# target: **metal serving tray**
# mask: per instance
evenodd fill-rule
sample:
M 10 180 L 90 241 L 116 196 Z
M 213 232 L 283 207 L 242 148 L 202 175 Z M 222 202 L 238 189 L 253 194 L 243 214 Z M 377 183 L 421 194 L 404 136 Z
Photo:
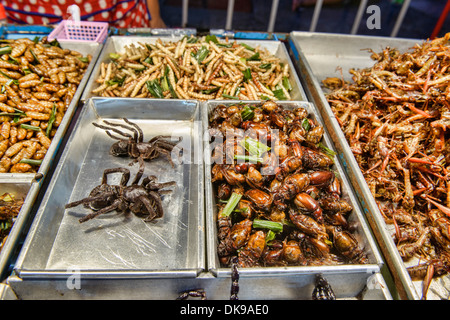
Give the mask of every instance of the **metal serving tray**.
M 290 35 L 290 47 L 293 58 L 298 68 L 300 76 L 309 97 L 317 106 L 330 133 L 340 158 L 358 197 L 368 221 L 380 246 L 382 252 L 393 277 L 400 299 L 422 299 L 422 281 L 412 281 L 392 239 L 392 229 L 385 222 L 351 151 L 344 135 L 327 101 L 321 86 L 321 81 L 328 77 L 341 77 L 341 71 L 345 80 L 351 80 L 348 70 L 352 68 L 364 68 L 372 66 L 374 62 L 370 57 L 371 53 L 366 50 L 369 49 L 378 52 L 388 46 L 399 49 L 402 53 L 422 40 L 330 34 L 323 33 L 293 32 Z M 450 287 L 449 283 L 450 277 L 446 276 L 433 280 L 427 296 L 428 299 L 448 299 Z
M 95 95 L 91 92 L 98 86 L 95 82 L 100 73 L 101 63 L 110 61 L 109 57 L 109 53 L 124 52 L 124 47 L 128 45 L 140 43 L 155 43 L 159 38 L 163 41 L 177 41 L 183 37 L 179 36 L 165 37 L 114 36 L 110 36 L 107 40 L 102 51 L 86 87 L 86 89 L 81 98 L 82 102 Z M 289 79 L 293 88 L 290 93 L 293 101 L 294 100 L 306 101 L 306 95 L 296 72 L 285 45 L 281 41 L 261 40 L 235 40 L 239 43 L 245 43 L 252 47 L 256 47 L 258 46 L 263 49 L 267 49 L 270 53 L 281 59 L 281 61 L 288 64 L 290 69 L 290 75 Z
M 13 263 L 12 256 L 17 248 L 19 241 L 23 238 L 28 219 L 31 219 L 30 213 L 44 181 L 44 177 L 48 172 L 51 167 L 62 140 L 69 126 L 74 113 L 78 105 L 80 97 L 101 50 L 101 45 L 97 44 L 79 43 L 68 43 L 60 44 L 65 49 L 70 49 L 78 51 L 84 55 L 92 54 L 92 62 L 88 67 L 82 80 L 54 137 L 45 157 L 37 173 L 0 173 L 0 185 L 2 190 L 11 190 L 25 197 L 25 201 L 19 214 L 0 254 L 0 281 L 6 276 L 10 266 Z
M 14 271 L 23 280 L 40 278 L 49 279 L 68 278 L 75 269 L 83 279 L 120 278 L 194 277 L 205 268 L 204 256 L 203 175 L 200 148 L 194 148 L 200 136 L 200 111 L 197 101 L 133 99 L 109 99 L 95 98 L 87 101 L 72 132 L 36 215 L 17 261 Z M 114 212 L 106 214 L 80 224 L 78 220 L 90 211 L 82 206 L 64 210 L 65 204 L 87 197 L 92 189 L 101 183 L 103 171 L 108 168 L 124 167 L 131 169 L 130 185 L 139 167 L 137 163 L 130 165 L 132 159 L 115 157 L 109 154 L 110 147 L 116 141 L 109 137 L 104 130 L 95 127 L 91 123 L 106 120 L 122 123 L 121 117 L 125 117 L 141 126 L 146 141 L 157 135 L 171 135 L 184 138 L 178 145 L 183 147 L 183 160 L 172 168 L 169 162 L 162 157 L 146 163 L 144 175 L 156 175 L 159 182 L 176 181 L 177 185 L 171 188 L 174 192 L 163 196 L 164 217 L 149 223 L 132 214 L 128 216 Z M 108 184 L 118 184 L 121 177 L 120 173 L 108 176 Z
M 355 224 L 356 228 L 355 235 L 361 247 L 363 247 L 369 258 L 370 264 L 364 265 L 315 266 L 264 267 L 244 268 L 240 268 L 240 276 L 283 276 L 304 275 L 306 283 L 315 279 L 310 274 L 322 273 L 327 276 L 332 275 L 346 280 L 339 289 L 346 292 L 359 292 L 367 285 L 367 280 L 371 274 L 379 272 L 382 264 L 382 259 L 376 248 L 375 242 L 370 234 L 370 230 L 366 223 L 350 185 L 340 164 L 337 160 L 333 168 L 342 182 L 342 186 L 343 198 L 350 202 L 354 209 L 348 218 L 349 223 Z M 224 268 L 220 266 L 217 251 L 217 214 L 216 197 L 213 190 L 211 175 L 211 163 L 205 163 L 205 188 L 206 192 L 205 196 L 206 212 L 208 269 L 212 273 L 218 277 L 228 276 L 232 271 L 228 268 Z M 304 107 L 308 112 L 310 117 L 321 125 L 321 121 L 316 115 L 316 111 L 313 105 L 307 102 L 298 102 L 291 101 L 279 103 L 287 109 L 292 109 L 299 106 Z M 231 105 L 237 103 L 229 101 L 208 101 L 202 111 L 203 128 L 209 128 L 208 116 L 212 109 L 219 104 Z M 205 131 L 204 150 L 205 158 L 210 155 L 209 136 Z M 331 149 L 333 149 L 332 143 L 326 132 L 324 138 L 324 144 Z M 252 101 L 251 104 L 257 104 L 261 102 Z
M 38 191 L 38 185 L 29 181 L 28 179 L 12 179 L 8 182 L 4 182 L 0 183 L 0 195 L 7 193 L 14 195 L 16 199 L 24 199 L 24 202 L 18 215 L 16 218 L 8 236 L 0 252 L 0 281 L 7 277 L 12 270 L 10 267 L 13 262 L 13 257 L 18 247 L 18 241 L 22 234 L 24 227 L 26 224 L 36 195 Z
M 0 173 L 0 182 L 6 181 L 6 182 L 12 179 L 28 179 L 31 183 L 34 179 L 42 181 L 42 178 L 46 175 L 52 164 L 56 153 L 66 132 L 75 111 L 78 105 L 81 95 L 98 58 L 102 48 L 103 44 L 93 43 L 67 42 L 61 44 L 62 49 L 68 49 L 77 51 L 84 55 L 90 54 L 92 55 L 92 59 L 70 103 L 54 137 L 52 138 L 52 142 L 41 164 L 37 173 Z

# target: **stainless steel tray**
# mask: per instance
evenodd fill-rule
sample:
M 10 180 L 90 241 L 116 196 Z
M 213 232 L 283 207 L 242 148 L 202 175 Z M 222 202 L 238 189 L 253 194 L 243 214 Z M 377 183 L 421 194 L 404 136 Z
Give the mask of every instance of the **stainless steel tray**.
M 230 295 L 231 281 L 229 277 L 213 277 L 209 272 L 196 278 L 180 278 L 176 279 L 166 278 L 153 279 L 133 278 L 123 280 L 117 279 L 86 279 L 73 273 L 72 278 L 48 281 L 47 279 L 33 279 L 33 281 L 23 280 L 16 276 L 8 277 L 8 285 L 4 290 L 1 300 L 14 300 L 18 299 L 29 300 L 62 300 L 93 300 L 97 299 L 132 300 L 175 300 L 181 292 L 201 288 L 205 290 L 208 300 L 222 300 L 226 305 Z M 282 276 L 243 277 L 239 279 L 239 300 L 311 300 L 315 275 L 311 274 L 294 275 Z M 378 273 L 369 275 L 361 273 L 329 273 L 324 276 L 332 287 L 338 300 L 392 300 L 383 277 Z M 356 283 L 366 281 L 366 285 L 361 291 L 347 283 Z M 288 308 L 295 308 L 296 301 L 292 301 Z M 194 300 L 194 304 L 201 303 Z
M 0 184 L 2 190 L 11 190 L 25 197 L 25 201 L 19 214 L 0 254 L 0 274 L 2 279 L 6 276 L 11 263 L 12 256 L 17 248 L 19 240 L 24 237 L 24 229 L 30 217 L 32 208 L 44 181 L 45 176 L 51 167 L 62 140 L 67 131 L 74 113 L 78 105 L 79 99 L 84 89 L 90 74 L 100 53 L 102 45 L 95 43 L 77 43 L 67 42 L 60 45 L 65 49 L 70 49 L 78 51 L 84 55 L 92 54 L 92 62 L 88 67 L 84 76 L 78 87 L 74 96 L 58 129 L 55 135 L 44 159 L 37 173 L 0 173 Z
M 80 98 L 87 83 L 90 75 L 100 54 L 103 45 L 98 43 L 65 42 L 60 44 L 63 49 L 68 49 L 77 51 L 85 55 L 90 54 L 92 55 L 92 59 L 78 87 L 55 135 L 52 139 L 52 142 L 41 164 L 37 173 L 0 173 L 0 182 L 4 181 L 8 181 L 11 179 L 28 179 L 31 183 L 34 179 L 39 180 L 46 175 L 52 164 L 56 153 L 66 132 L 75 111 L 79 103 Z
M 61 256 L 61 264 L 67 256 L 71 261 L 83 262 L 88 240 L 80 237 L 80 233 L 104 234 L 108 227 L 117 230 L 118 225 L 111 226 L 111 219 L 92 220 L 96 226 L 79 225 L 77 218 L 64 211 L 63 206 L 73 195 L 72 189 L 88 158 L 84 149 L 96 139 L 91 122 L 99 116 L 103 118 L 116 118 L 124 112 L 123 101 L 93 98 L 82 112 L 55 172 L 55 177 L 48 189 L 16 264 L 15 273 L 9 277 L 3 299 L 124 299 L 128 300 L 151 299 L 174 299 L 183 291 L 200 288 L 204 288 L 208 299 L 228 300 L 230 293 L 231 280 L 225 269 L 218 277 L 206 269 L 207 246 L 205 227 L 201 220 L 205 216 L 193 214 L 189 218 L 199 221 L 190 223 L 182 222 L 172 229 L 187 227 L 183 232 L 189 232 L 189 237 L 199 248 L 190 247 L 189 255 L 195 260 L 195 250 L 199 250 L 199 263 L 204 269 L 199 273 L 189 273 L 186 277 L 186 272 L 168 270 L 157 272 L 146 270 L 126 270 L 113 267 L 106 270 L 88 270 L 78 269 L 76 264 L 72 264 L 66 269 L 55 270 L 48 268 L 50 252 L 55 249 L 57 237 L 63 237 L 63 229 L 68 230 L 68 221 L 72 220 L 72 227 L 66 241 L 65 254 Z M 388 300 L 392 299 L 384 279 L 379 272 L 379 266 L 375 264 L 365 269 L 358 268 L 357 272 L 340 272 L 334 268 L 305 269 L 300 273 L 267 274 L 244 276 L 239 280 L 240 290 L 239 299 L 311 299 L 315 273 L 324 272 L 326 278 L 332 286 L 338 299 Z M 138 119 L 145 118 L 150 111 L 142 106 L 154 105 L 163 110 L 162 116 L 180 128 L 185 119 L 192 117 L 194 124 L 194 133 L 202 127 L 196 102 L 168 100 L 148 101 L 123 99 Z M 202 212 L 204 204 L 204 194 L 203 171 L 193 183 L 198 185 L 197 190 L 190 191 L 193 197 L 199 196 L 200 202 L 189 204 Z M 101 247 L 110 246 L 113 239 L 101 240 L 97 239 L 94 251 L 105 250 Z M 103 137 L 105 144 L 102 149 L 108 150 L 111 140 Z M 195 156 L 194 162 L 202 160 L 203 151 Z M 104 167 L 98 167 L 96 176 L 97 180 Z M 381 261 L 375 252 L 370 260 Z M 182 250 L 178 247 L 179 255 L 173 259 L 183 258 Z M 199 108 L 205 109 L 207 104 L 201 104 Z M 202 149 L 201 140 L 196 148 Z M 102 156 L 102 161 L 108 160 Z M 92 187 L 86 186 L 87 191 Z M 171 236 L 161 233 L 165 237 Z M 349 283 L 362 285 L 348 285 Z
M 68 277 L 73 270 L 78 270 L 83 279 L 148 277 L 194 277 L 205 268 L 203 243 L 204 231 L 203 198 L 203 173 L 201 160 L 201 149 L 193 147 L 200 136 L 200 111 L 197 101 L 133 99 L 95 99 L 87 101 L 71 134 L 29 232 L 15 266 L 15 272 L 21 279 L 40 278 L 52 279 Z M 138 165 L 129 166 L 131 159 L 114 157 L 108 153 L 114 141 L 102 130 L 93 126 L 91 122 L 99 122 L 103 119 L 114 121 L 126 116 L 142 128 L 145 141 L 158 134 L 183 137 L 183 162 L 172 168 L 169 162 L 162 157 L 146 163 L 144 175 L 156 175 L 159 182 L 177 181 L 172 193 L 163 197 L 164 216 L 153 223 L 146 223 L 140 218 L 133 215 L 127 218 L 123 214 L 109 213 L 80 224 L 77 220 L 90 211 L 80 206 L 65 210 L 65 204 L 86 197 L 95 186 L 101 183 L 103 171 L 108 168 L 127 167 L 131 170 L 131 181 L 138 169 Z M 118 183 L 121 176 L 109 176 L 108 180 L 110 184 Z
M 28 179 L 12 179 L 8 182 L 4 182 L 0 183 L 0 195 L 6 193 L 10 193 L 14 195 L 16 199 L 24 199 L 24 202 L 18 215 L 16 218 L 8 236 L 0 252 L 0 280 L 4 280 L 12 270 L 10 267 L 13 262 L 14 255 L 18 249 L 19 239 L 25 226 L 38 191 L 38 184 L 30 182 Z
M 155 43 L 159 38 L 163 41 L 176 41 L 182 38 L 181 36 L 162 37 L 114 36 L 110 36 L 107 40 L 90 78 L 85 91 L 80 99 L 84 101 L 93 96 L 92 92 L 97 86 L 95 80 L 99 77 L 101 64 L 103 62 L 109 61 L 109 53 L 123 52 L 126 45 L 141 43 Z M 253 47 L 259 46 L 261 48 L 266 49 L 272 54 L 281 59 L 281 61 L 288 64 L 290 69 L 290 75 L 289 79 L 293 88 L 290 93 L 293 101 L 294 100 L 306 101 L 306 95 L 299 79 L 284 43 L 279 41 L 261 40 L 235 40 L 239 43 L 245 43 Z
M 369 48 L 377 52 L 388 46 L 404 51 L 412 47 L 422 40 L 328 34 L 301 32 L 290 32 L 290 46 L 292 55 L 309 98 L 316 104 L 321 113 L 325 124 L 329 131 L 345 170 L 353 186 L 369 223 L 379 244 L 385 260 L 389 267 L 398 292 L 399 298 L 404 299 L 422 299 L 422 281 L 412 281 L 392 239 L 392 229 L 386 225 L 382 216 L 354 157 L 343 133 L 325 97 L 320 81 L 328 77 L 341 77 L 341 69 L 345 80 L 349 80 L 351 75 L 347 72 L 351 68 L 364 68 L 372 66 L 374 62 L 370 58 L 370 53 L 365 49 Z M 438 299 L 449 296 L 449 287 L 450 276 L 433 281 L 427 296 L 428 299 Z
M 361 291 L 366 284 L 368 277 L 373 273 L 379 272 L 382 264 L 383 264 L 381 256 L 377 250 L 376 245 L 360 209 L 356 198 L 339 162 L 335 161 L 333 168 L 342 182 L 342 186 L 343 198 L 350 202 L 354 209 L 348 218 L 349 223 L 357 225 L 355 235 L 361 247 L 363 247 L 369 258 L 369 264 L 365 265 L 342 265 L 330 266 L 266 267 L 240 268 L 240 276 L 263 276 L 278 275 L 276 276 L 304 275 L 308 282 L 313 278 L 309 275 L 318 273 L 327 274 L 334 274 L 343 277 L 349 277 L 345 284 L 347 288 L 341 290 L 357 291 Z M 230 275 L 231 271 L 227 268 L 220 267 L 217 252 L 217 214 L 216 197 L 213 190 L 211 176 L 211 164 L 205 162 L 205 191 L 207 242 L 208 270 L 216 276 L 221 277 Z M 304 107 L 308 112 L 310 117 L 321 124 L 321 120 L 316 116 L 317 112 L 313 105 L 307 102 L 298 102 L 291 101 L 279 103 L 285 108 L 290 109 L 300 106 Z M 203 109 L 202 118 L 204 128 L 208 128 L 208 116 L 210 111 L 216 106 L 220 104 L 230 105 L 237 102 L 223 101 L 209 101 Z M 210 154 L 209 140 L 205 131 L 206 138 L 204 140 L 204 151 L 205 157 Z M 332 143 L 326 132 L 323 141 L 328 148 L 333 149 Z M 260 102 L 253 101 L 252 104 L 256 104 Z

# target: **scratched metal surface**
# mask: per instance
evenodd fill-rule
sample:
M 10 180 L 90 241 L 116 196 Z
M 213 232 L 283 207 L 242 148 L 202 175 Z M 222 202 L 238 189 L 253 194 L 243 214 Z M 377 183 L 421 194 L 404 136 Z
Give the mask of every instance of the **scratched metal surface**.
M 182 277 L 195 277 L 204 267 L 203 240 L 203 207 L 202 190 L 203 172 L 201 164 L 195 160 L 192 145 L 199 135 L 196 118 L 199 114 L 197 101 L 156 101 L 134 99 L 131 105 L 129 99 L 108 100 L 99 98 L 88 101 L 69 140 L 36 216 L 14 270 L 22 278 L 67 276 L 72 270 L 78 270 L 86 277 L 157 277 L 161 276 Z M 102 172 L 107 168 L 126 167 L 131 171 L 130 185 L 139 167 L 137 163 L 130 165 L 132 159 L 112 157 L 109 153 L 109 148 L 115 142 L 104 131 L 93 126 L 92 122 L 105 120 L 120 122 L 120 117 L 126 117 L 142 127 L 145 142 L 155 135 L 183 136 L 183 161 L 172 168 L 169 162 L 162 157 L 146 163 L 144 175 L 156 175 L 159 182 L 177 181 L 172 193 L 163 196 L 164 217 L 149 223 L 134 215 L 126 216 L 115 211 L 80 224 L 77 220 L 91 211 L 81 206 L 64 210 L 64 204 L 89 196 L 90 190 L 101 183 Z M 118 184 L 121 177 L 120 173 L 108 176 L 108 184 Z

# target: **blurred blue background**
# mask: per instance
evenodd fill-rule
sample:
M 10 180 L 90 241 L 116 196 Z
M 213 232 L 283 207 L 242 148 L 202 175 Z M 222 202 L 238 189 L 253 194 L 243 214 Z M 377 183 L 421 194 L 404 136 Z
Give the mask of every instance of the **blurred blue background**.
M 425 39 L 430 37 L 448 0 L 412 0 L 402 24 L 396 37 Z M 353 0 L 325 0 L 317 23 L 316 32 L 325 32 L 350 34 L 359 5 L 359 1 Z M 292 31 L 309 31 L 315 5 L 315 0 L 280 0 L 273 32 L 282 33 L 288 33 Z M 272 0 L 235 0 L 234 13 L 232 23 L 232 30 L 239 31 L 267 31 L 272 4 Z M 225 29 L 228 0 L 189 0 L 187 27 L 199 29 Z M 402 0 L 379 0 L 377 1 L 368 1 L 368 5 L 376 5 L 380 8 L 381 16 L 380 29 L 367 29 L 366 22 L 370 15 L 364 12 L 357 34 L 361 35 L 390 36 L 401 7 Z M 182 0 L 161 0 L 161 14 L 168 27 L 182 27 Z M 441 36 L 450 31 L 450 18 L 446 18 L 438 35 Z

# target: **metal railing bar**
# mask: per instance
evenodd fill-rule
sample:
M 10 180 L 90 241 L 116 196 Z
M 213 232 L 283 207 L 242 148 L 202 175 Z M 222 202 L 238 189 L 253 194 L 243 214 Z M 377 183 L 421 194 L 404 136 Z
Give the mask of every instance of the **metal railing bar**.
M 323 0 L 317 0 L 316 2 L 314 11 L 310 27 L 310 32 L 314 32 L 316 29 L 319 17 L 323 3 Z
M 181 25 L 184 29 L 187 25 L 188 19 L 188 0 L 183 0 L 182 3 L 182 18 Z
M 356 34 L 360 25 L 365 9 L 366 9 L 368 0 L 363 0 L 359 2 L 361 3 L 360 4 L 351 30 L 351 34 Z
M 231 30 L 232 28 L 232 23 L 234 11 L 234 8 L 235 0 L 228 0 L 227 14 L 226 19 L 226 24 L 225 29 L 227 30 Z
M 411 0 L 405 0 L 400 11 L 393 29 L 390 36 L 392 37 L 396 37 L 401 26 L 407 11 L 410 5 Z
M 270 14 L 269 22 L 267 31 L 269 32 L 273 32 L 277 14 L 278 8 L 279 0 L 273 0 Z

